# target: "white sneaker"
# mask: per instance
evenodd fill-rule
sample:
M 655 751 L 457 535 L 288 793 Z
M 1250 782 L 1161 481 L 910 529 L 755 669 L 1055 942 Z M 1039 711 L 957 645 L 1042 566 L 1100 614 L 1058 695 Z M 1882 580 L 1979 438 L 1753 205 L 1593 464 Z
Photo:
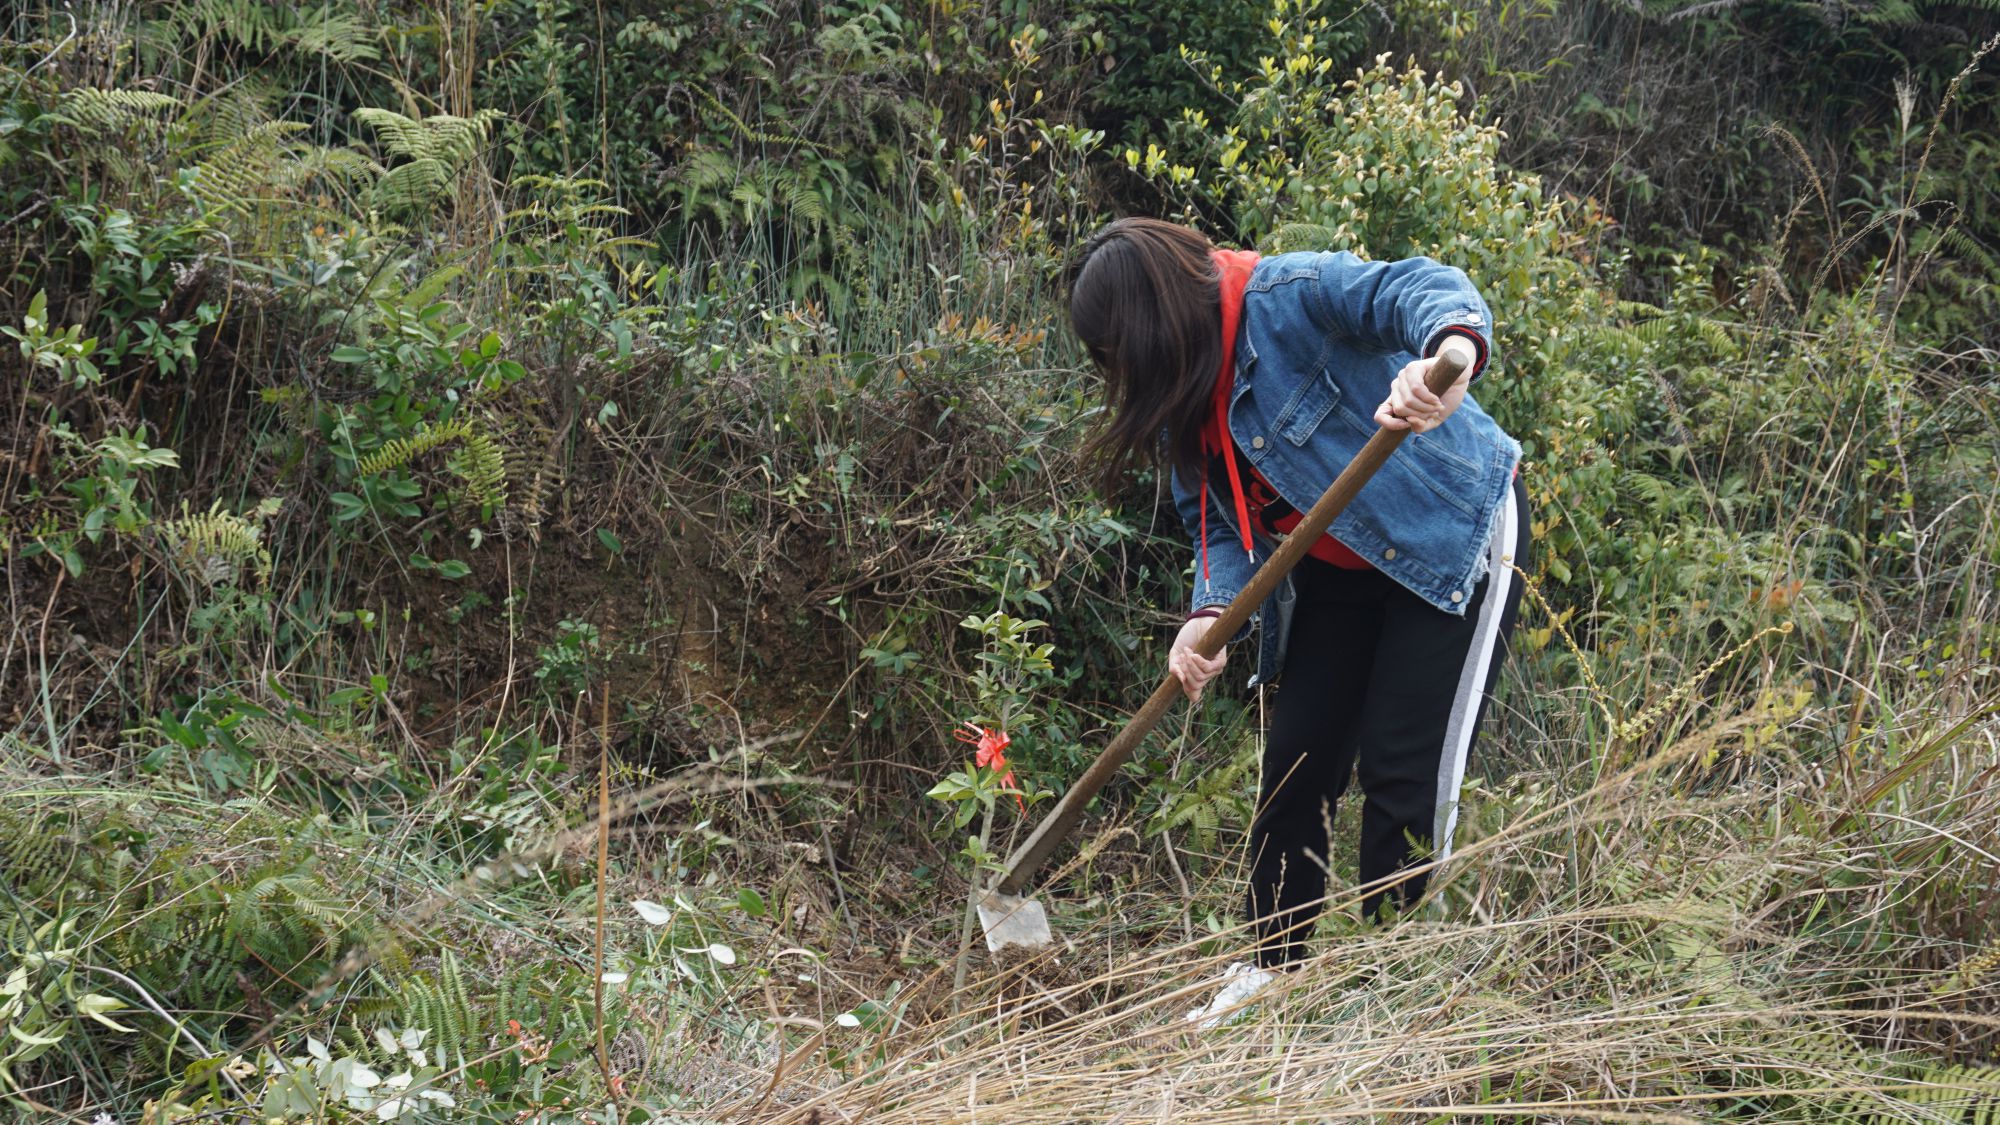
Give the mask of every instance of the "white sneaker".
M 1277 979 L 1273 971 L 1261 969 L 1248 962 L 1230 964 L 1221 977 L 1221 986 L 1208 1004 L 1187 1012 L 1185 1019 L 1204 1031 L 1238 1018 L 1247 1012 L 1247 1005 L 1256 995 Z

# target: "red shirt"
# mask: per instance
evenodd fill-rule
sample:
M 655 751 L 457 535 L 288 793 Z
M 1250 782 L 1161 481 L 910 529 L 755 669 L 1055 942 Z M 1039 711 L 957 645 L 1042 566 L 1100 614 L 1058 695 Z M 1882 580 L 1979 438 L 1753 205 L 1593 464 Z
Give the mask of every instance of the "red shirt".
M 1303 520 L 1303 514 L 1280 496 L 1257 470 L 1239 445 L 1235 451 L 1243 488 L 1244 511 L 1252 528 L 1273 539 L 1287 535 Z M 1358 570 L 1374 569 L 1371 563 L 1327 532 L 1307 549 L 1310 556 L 1343 569 Z M 1213 478 L 1224 478 L 1225 470 L 1220 456 L 1210 456 L 1209 474 Z
M 1303 514 L 1279 496 L 1268 482 L 1241 453 L 1239 448 L 1239 457 L 1248 469 L 1248 478 L 1245 482 L 1246 500 L 1252 521 L 1268 536 L 1275 537 L 1287 534 L 1303 520 Z M 1327 532 L 1320 536 L 1308 549 L 1308 555 L 1342 569 L 1355 570 L 1373 570 L 1372 564 Z

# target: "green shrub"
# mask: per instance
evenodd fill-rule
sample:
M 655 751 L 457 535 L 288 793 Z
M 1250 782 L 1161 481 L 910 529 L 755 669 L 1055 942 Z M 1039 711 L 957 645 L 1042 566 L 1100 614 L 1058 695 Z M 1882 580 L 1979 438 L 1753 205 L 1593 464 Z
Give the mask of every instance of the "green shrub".
M 1228 0 L 1165 4 L 1134 0 L 1092 0 L 1078 7 L 1080 18 L 1093 34 L 1092 53 L 1085 61 L 1086 70 L 1101 72 L 1093 82 L 1087 110 L 1098 125 L 1119 140 L 1143 140 L 1190 110 L 1217 117 L 1226 112 L 1230 103 L 1225 89 L 1214 80 L 1211 65 L 1229 82 L 1254 74 L 1259 59 L 1273 55 L 1279 45 L 1259 6 Z M 1354 19 L 1354 6 L 1342 4 L 1338 28 L 1324 46 L 1345 60 L 1360 50 L 1365 25 Z

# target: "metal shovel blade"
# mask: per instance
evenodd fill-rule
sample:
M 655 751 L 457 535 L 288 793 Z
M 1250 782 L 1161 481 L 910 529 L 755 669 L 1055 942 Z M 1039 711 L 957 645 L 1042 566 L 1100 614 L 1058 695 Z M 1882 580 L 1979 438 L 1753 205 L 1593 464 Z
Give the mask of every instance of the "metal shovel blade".
M 989 951 L 998 953 L 1010 944 L 1030 948 L 1045 946 L 1053 940 L 1046 913 L 1040 903 L 1031 897 L 1017 896 L 994 891 L 988 894 L 977 903 L 977 912 L 983 927 Z

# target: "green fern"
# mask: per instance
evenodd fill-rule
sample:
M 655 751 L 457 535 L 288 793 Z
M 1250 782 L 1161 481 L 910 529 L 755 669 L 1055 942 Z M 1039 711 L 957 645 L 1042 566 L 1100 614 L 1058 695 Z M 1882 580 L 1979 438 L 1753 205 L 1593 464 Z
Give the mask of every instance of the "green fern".
M 444 465 L 464 484 L 467 500 L 482 506 L 497 506 L 504 503 L 506 496 L 507 466 L 501 449 L 491 436 L 462 419 L 455 419 L 432 427 L 426 427 L 407 437 L 392 440 L 360 461 L 356 469 L 363 475 L 371 475 L 408 467 L 424 455 L 457 442 L 459 447 Z
M 169 7 L 169 14 L 149 27 L 150 36 L 161 50 L 171 50 L 189 40 L 218 40 L 254 54 L 269 54 L 284 50 L 338 64 L 365 62 L 380 58 L 380 50 L 373 41 L 381 34 L 356 13 L 330 3 L 306 10 L 252 0 L 184 0 Z
M 245 133 L 223 144 L 213 156 L 197 164 L 188 180 L 188 192 L 212 210 L 242 210 L 275 187 L 288 188 L 298 184 L 307 169 L 295 160 L 288 139 L 308 128 L 301 123 L 272 121 L 251 126 Z
M 693 154 L 680 169 L 679 182 L 685 205 L 691 206 L 701 203 L 713 204 L 713 200 L 722 193 L 718 189 L 732 181 L 740 173 L 737 165 L 724 154 L 711 150 L 705 150 Z
M 830 221 L 830 211 L 825 200 L 817 189 L 796 175 L 788 175 L 780 178 L 780 186 L 789 217 L 794 221 L 817 229 L 825 226 Z
M 120 959 L 130 972 L 154 969 L 159 977 L 181 980 L 192 980 L 197 959 L 202 965 L 222 965 L 228 961 L 227 938 L 227 913 L 216 904 L 188 898 L 161 908 L 143 929 L 150 941 L 132 943 L 133 949 Z
M 356 13 L 338 11 L 335 5 L 329 4 L 292 18 L 283 35 L 289 46 L 300 53 L 342 63 L 369 61 L 380 57 L 380 51 L 369 40 L 379 34 Z
M 0 838 L 0 852 L 10 885 L 35 893 L 52 888 L 60 884 L 74 861 L 75 840 L 69 832 L 52 830 L 57 826 L 10 815 L 0 819 L 0 829 L 4 829 L 4 838 Z
M 683 170 L 682 189 L 687 205 L 705 207 L 718 221 L 757 224 L 781 215 L 785 221 L 815 237 L 826 236 L 833 250 L 855 260 L 860 241 L 856 231 L 841 223 L 835 211 L 838 181 L 814 177 L 775 162 L 760 161 L 745 169 L 712 152 L 695 155 Z
M 160 521 L 155 530 L 170 555 L 185 571 L 209 586 L 235 581 L 246 566 L 254 572 L 260 585 L 269 580 L 272 564 L 271 555 L 262 542 L 261 516 L 277 510 L 271 501 L 260 507 L 251 519 L 223 510 L 218 500 L 206 513 L 190 514 L 184 502 L 181 517 Z
M 796 135 L 766 133 L 752 128 L 738 115 L 721 102 L 707 89 L 696 85 L 695 93 L 712 108 L 722 115 L 743 138 L 761 144 L 777 146 L 790 149 L 803 149 L 828 154 L 833 151 L 830 147 Z
M 1960 224 L 1954 223 L 1943 230 L 1938 236 L 1940 245 L 1963 262 L 1973 264 L 1981 274 L 1990 275 L 2000 271 L 2000 256 L 1983 244 Z
M 1247 780 L 1257 766 L 1254 740 L 1244 739 L 1219 768 L 1208 769 L 1191 785 L 1181 787 L 1172 800 L 1155 813 L 1148 827 L 1148 835 L 1158 835 L 1176 828 L 1187 827 L 1193 834 L 1195 847 L 1204 852 L 1216 849 L 1216 838 L 1225 814 L 1238 821 L 1247 821 L 1253 807 L 1248 797 L 1249 786 Z
M 1919 1060 L 1904 1074 L 1884 1076 L 1882 1092 L 1850 1096 L 1821 1119 L 1853 1125 L 1894 1125 L 1914 1121 L 1950 1122 L 1954 1125 L 2000 1125 L 2000 1067 L 1975 1064 L 1953 1065 Z
M 1334 229 L 1319 224 L 1301 223 L 1288 223 L 1281 226 L 1267 238 L 1267 249 L 1272 253 L 1285 253 L 1301 251 L 1318 251 L 1347 248 L 1338 245 L 1339 240 Z
M 505 464 L 498 446 L 491 438 L 464 419 L 455 419 L 433 426 L 426 426 L 407 437 L 394 439 L 358 462 L 357 471 L 366 476 L 409 467 L 428 454 L 457 442 L 459 449 L 445 461 L 445 467 L 465 483 L 469 497 L 477 503 L 496 503 L 505 499 Z
M 278 931 L 288 937 L 309 935 L 330 940 L 345 932 L 355 919 L 352 905 L 340 903 L 340 897 L 311 872 L 281 868 L 261 875 L 239 889 L 231 904 L 230 926 L 237 934 L 270 933 L 273 918 L 283 918 Z
M 518 1020 L 530 1025 L 540 1022 L 545 1013 L 544 1006 L 536 993 L 534 975 L 528 972 L 511 972 L 502 976 L 502 990 L 496 999 L 494 1010 L 501 1018 Z
M 468 118 L 440 114 L 416 120 L 389 110 L 373 107 L 355 110 L 355 118 L 375 131 L 390 154 L 404 161 L 387 171 L 375 186 L 376 199 L 386 210 L 423 213 L 442 202 L 455 176 L 477 159 L 494 125 L 503 116 L 492 110 L 482 110 Z
M 0 889 L 12 906 L 0 923 L 0 944 L 64 918 L 77 920 L 67 944 L 78 961 L 111 968 L 201 1029 L 235 1012 L 258 1022 L 276 1017 L 301 999 L 305 989 L 323 978 L 365 920 L 379 914 L 359 866 L 322 863 L 325 831 L 314 815 L 282 816 L 254 803 L 235 807 L 229 817 L 153 802 L 138 790 L 116 794 L 94 785 L 80 785 L 49 800 L 0 801 Z M 114 1063 L 153 1075 L 181 1068 L 178 1036 L 119 1037 L 128 1056 Z M 342 1012 L 352 1015 L 378 1009 L 381 1003 L 364 990 L 342 998 Z M 102 1049 L 79 1041 L 58 1051 Z M 53 1054 L 44 1066 L 76 1062 Z
M 224 97 L 203 106 L 182 123 L 189 135 L 184 150 L 202 156 L 192 167 L 183 167 L 178 175 L 187 193 L 200 204 L 208 221 L 222 227 L 240 251 L 255 255 L 294 252 L 300 227 L 314 223 L 343 226 L 348 217 L 330 205 L 333 199 L 352 196 L 373 182 L 375 165 L 357 150 L 314 145 L 303 137 L 310 127 L 300 122 L 268 120 L 257 97 Z
M 1691 329 L 1717 356 L 1736 356 L 1738 349 L 1727 323 L 1708 317 L 1675 314 L 1653 305 L 1638 301 L 1620 300 L 1614 303 L 1614 312 L 1629 323 L 1629 327 L 1612 331 L 1628 334 L 1631 340 L 1643 345 L 1652 345 L 1683 338 Z
M 475 430 L 468 433 L 460 447 L 447 462 L 447 468 L 463 481 L 468 499 L 481 506 L 498 506 L 504 503 L 506 496 L 506 463 L 499 445 L 485 433 Z
M 50 115 L 51 120 L 70 125 L 88 134 L 97 135 L 129 128 L 137 124 L 156 123 L 160 115 L 179 109 L 179 101 L 171 96 L 150 91 L 115 89 L 81 88 L 67 91 L 54 113 Z
M 427 1042 L 438 1051 L 441 1060 L 454 1055 L 461 1059 L 486 1048 L 478 1015 L 465 985 L 458 960 L 450 951 L 442 952 L 436 973 L 420 973 L 406 977 L 397 988 L 397 1020 L 400 1027 L 422 1029 L 431 1033 Z
M 470 425 L 462 420 L 452 420 L 436 426 L 426 426 L 408 437 L 393 439 L 359 461 L 357 471 L 363 475 L 374 475 L 409 466 L 419 458 L 432 451 L 454 442 L 463 440 L 470 432 Z

